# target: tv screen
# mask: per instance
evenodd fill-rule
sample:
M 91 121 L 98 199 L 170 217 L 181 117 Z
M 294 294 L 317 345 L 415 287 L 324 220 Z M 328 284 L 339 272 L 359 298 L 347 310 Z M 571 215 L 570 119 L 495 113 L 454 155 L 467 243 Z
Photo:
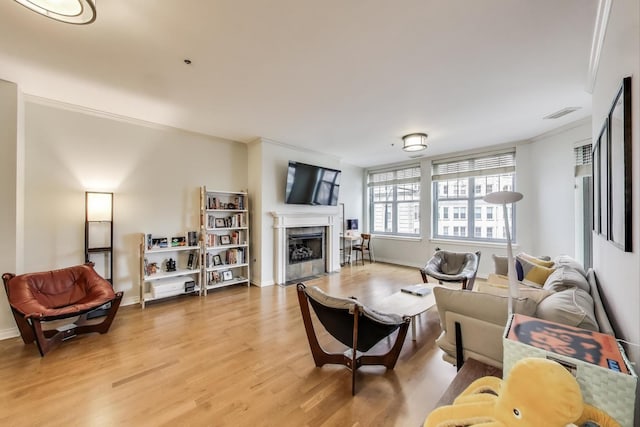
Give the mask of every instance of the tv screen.
M 337 206 L 341 172 L 342 171 L 293 161 L 289 161 L 286 188 L 285 203 L 292 204 L 326 205 Z

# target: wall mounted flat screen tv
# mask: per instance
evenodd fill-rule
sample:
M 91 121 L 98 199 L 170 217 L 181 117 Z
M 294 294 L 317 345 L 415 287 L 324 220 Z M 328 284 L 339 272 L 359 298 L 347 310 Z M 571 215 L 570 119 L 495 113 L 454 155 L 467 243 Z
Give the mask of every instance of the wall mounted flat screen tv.
M 292 161 L 289 161 L 286 186 L 285 203 L 290 204 L 324 205 L 337 206 L 340 183 L 341 171 Z

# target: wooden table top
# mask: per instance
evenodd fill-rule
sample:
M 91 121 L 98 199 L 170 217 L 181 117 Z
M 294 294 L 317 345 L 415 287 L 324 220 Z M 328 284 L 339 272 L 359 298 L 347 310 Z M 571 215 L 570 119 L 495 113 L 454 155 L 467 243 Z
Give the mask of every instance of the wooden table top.
M 476 379 L 486 376 L 494 376 L 500 378 L 502 378 L 503 373 L 501 369 L 485 364 L 474 359 L 469 358 L 464 363 L 462 367 L 436 404 L 435 408 L 442 406 L 452 404 L 456 397 L 469 385 Z

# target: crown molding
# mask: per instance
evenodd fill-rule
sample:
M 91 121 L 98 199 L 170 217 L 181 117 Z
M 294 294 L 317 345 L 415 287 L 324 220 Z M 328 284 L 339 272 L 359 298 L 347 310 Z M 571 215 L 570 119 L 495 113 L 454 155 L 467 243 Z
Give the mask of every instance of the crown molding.
M 599 0 L 597 13 L 594 28 L 587 78 L 586 86 L 585 90 L 589 93 L 593 93 L 599 65 L 601 54 L 609 18 L 612 4 L 612 0 Z

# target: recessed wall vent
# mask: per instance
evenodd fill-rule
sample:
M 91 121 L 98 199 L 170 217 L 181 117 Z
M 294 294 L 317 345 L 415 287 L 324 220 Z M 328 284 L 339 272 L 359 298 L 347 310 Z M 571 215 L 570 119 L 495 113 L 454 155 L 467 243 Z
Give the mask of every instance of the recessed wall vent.
M 565 108 L 560 110 L 556 112 L 550 114 L 542 118 L 545 119 L 557 119 L 576 111 L 582 108 L 580 107 L 567 107 Z

